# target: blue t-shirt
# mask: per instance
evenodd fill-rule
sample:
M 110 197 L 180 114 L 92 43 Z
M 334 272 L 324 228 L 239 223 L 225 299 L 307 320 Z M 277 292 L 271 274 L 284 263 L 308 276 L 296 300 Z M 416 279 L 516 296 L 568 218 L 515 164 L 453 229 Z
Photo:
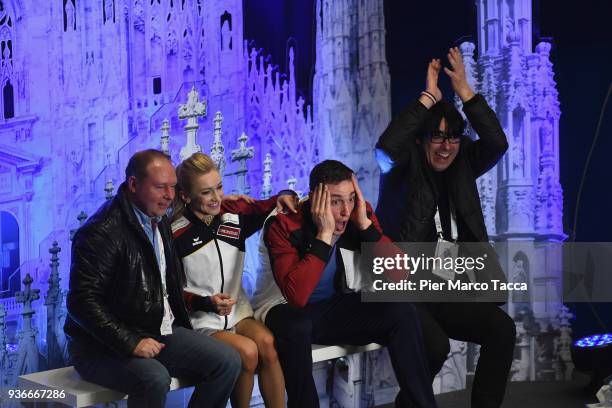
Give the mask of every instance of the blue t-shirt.
M 336 270 L 336 246 L 334 245 L 331 251 L 331 255 L 326 265 L 319 281 L 317 285 L 314 289 L 309 298 L 308 303 L 312 303 L 327 299 L 333 295 L 335 291 L 334 284 L 334 278 Z

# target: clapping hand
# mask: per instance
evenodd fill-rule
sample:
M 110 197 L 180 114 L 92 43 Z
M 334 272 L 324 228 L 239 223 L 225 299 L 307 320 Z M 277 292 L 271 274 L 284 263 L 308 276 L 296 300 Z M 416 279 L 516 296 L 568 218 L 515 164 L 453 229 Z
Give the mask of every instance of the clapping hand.
M 426 83 L 425 92 L 423 92 L 419 98 L 419 100 L 423 105 L 429 109 L 437 102 L 442 99 L 442 93 L 438 86 L 439 73 L 441 69 L 441 63 L 439 59 L 432 59 L 428 65 L 426 79 Z
M 467 80 L 465 71 L 465 67 L 461 53 L 457 47 L 454 47 L 449 49 L 447 56 L 452 68 L 452 70 L 444 66 L 444 71 L 450 78 L 453 89 L 464 103 L 473 97 L 474 93 Z

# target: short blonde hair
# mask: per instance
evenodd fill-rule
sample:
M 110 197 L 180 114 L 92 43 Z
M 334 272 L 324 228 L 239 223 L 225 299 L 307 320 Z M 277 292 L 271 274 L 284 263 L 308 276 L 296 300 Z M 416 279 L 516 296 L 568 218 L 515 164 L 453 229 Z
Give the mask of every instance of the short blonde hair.
M 177 192 L 173 208 L 173 219 L 177 219 L 183 214 L 186 204 L 183 200 L 180 193 L 183 192 L 183 194 L 189 196 L 192 190 L 196 179 L 200 176 L 208 173 L 211 171 L 218 171 L 218 169 L 211 157 L 203 153 L 199 152 L 193 154 L 178 165 L 176 169 L 177 181 Z

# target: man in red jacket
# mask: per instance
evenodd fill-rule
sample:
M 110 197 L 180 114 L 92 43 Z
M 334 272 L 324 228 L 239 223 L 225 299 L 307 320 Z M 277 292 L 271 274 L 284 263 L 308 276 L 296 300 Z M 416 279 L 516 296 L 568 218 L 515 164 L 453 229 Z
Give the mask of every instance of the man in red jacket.
M 311 344 L 346 344 L 361 345 L 376 342 L 387 346 L 400 388 L 408 397 L 411 407 L 436 407 L 419 326 L 413 305 L 404 303 L 361 303 L 359 289 L 364 279 L 354 266 L 362 242 L 391 242 L 383 234 L 370 205 L 364 199 L 352 170 L 339 161 L 327 160 L 315 166 L 310 175 L 310 198 L 300 204 L 297 213 L 279 214 L 269 218 L 264 227 L 263 241 L 268 253 L 269 268 L 264 267 L 261 285 L 270 287 L 265 281 L 266 274 L 273 275 L 277 297 L 269 296 L 258 304 L 257 293 L 255 303 L 260 309 L 255 315 L 264 321 L 275 335 L 277 349 L 285 377 L 289 407 L 319 407 L 319 401 L 312 374 Z

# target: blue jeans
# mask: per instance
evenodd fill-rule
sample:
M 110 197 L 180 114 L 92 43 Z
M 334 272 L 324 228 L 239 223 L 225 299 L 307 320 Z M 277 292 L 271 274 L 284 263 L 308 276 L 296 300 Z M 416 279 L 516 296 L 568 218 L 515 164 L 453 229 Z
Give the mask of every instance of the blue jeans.
M 434 398 L 430 374 L 418 319 L 414 305 L 407 303 L 362 303 L 359 293 L 335 294 L 330 298 L 298 308 L 289 304 L 275 305 L 267 314 L 266 323 L 274 335 L 277 350 L 285 378 L 289 408 L 315 408 L 320 406 L 312 372 L 312 343 L 329 345 L 338 344 L 363 345 L 374 342 L 387 346 L 392 364 L 399 386 L 406 398 L 404 406 L 423 408 L 433 408 L 437 406 Z
M 186 328 L 174 326 L 172 335 L 162 337 L 165 346 L 157 357 L 148 359 L 136 357 L 123 357 L 100 350 L 93 349 L 79 344 L 72 344 L 70 350 L 71 360 L 80 376 L 88 381 L 129 394 L 128 407 L 164 407 L 172 376 L 193 379 L 197 384 L 190 400 L 189 407 L 225 407 L 241 368 L 240 356 L 234 349 L 209 336 L 205 336 Z

